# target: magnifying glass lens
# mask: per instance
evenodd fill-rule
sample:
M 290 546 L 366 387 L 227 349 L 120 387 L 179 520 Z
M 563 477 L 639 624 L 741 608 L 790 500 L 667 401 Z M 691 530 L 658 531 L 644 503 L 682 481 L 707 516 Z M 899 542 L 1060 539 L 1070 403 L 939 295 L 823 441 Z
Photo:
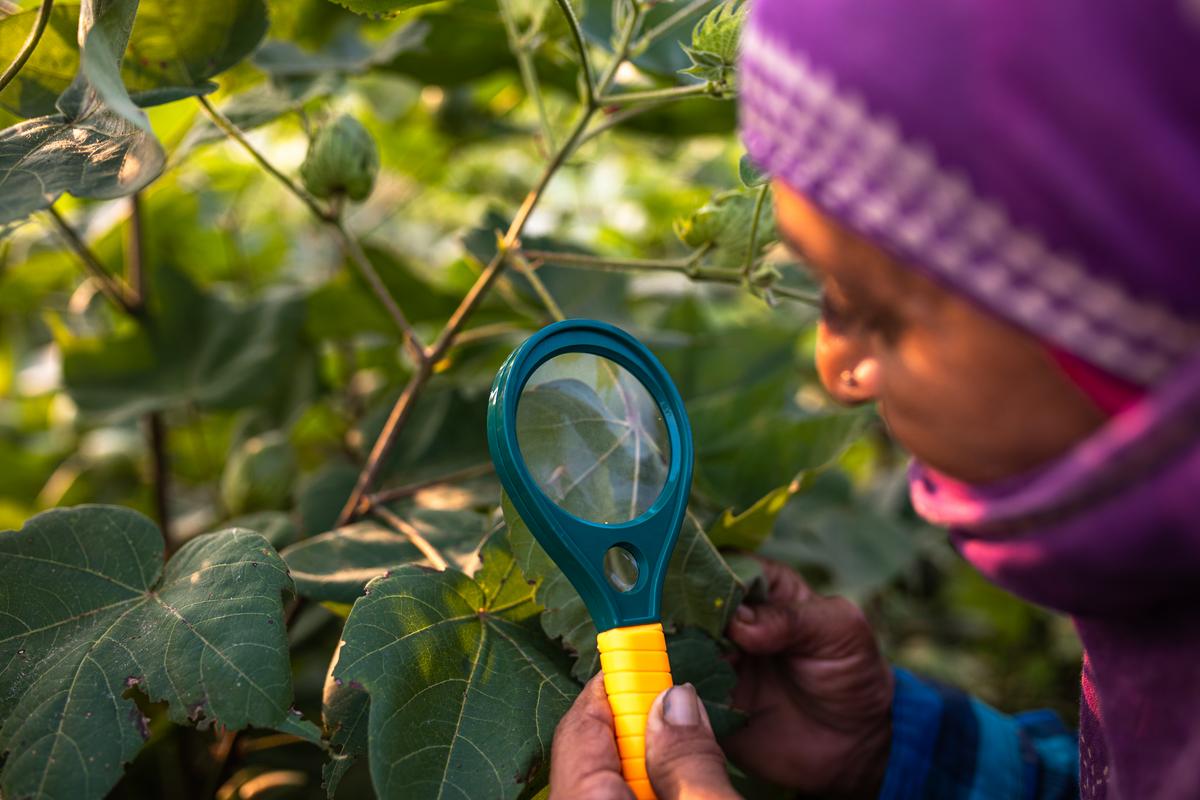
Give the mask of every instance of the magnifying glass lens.
M 584 520 L 605 524 L 618 524 L 632 520 L 650 509 L 666 484 L 671 449 L 662 411 L 648 390 L 629 372 L 611 360 L 584 353 L 568 353 L 551 358 L 531 375 L 519 399 L 516 416 L 517 443 L 526 466 L 542 492 L 564 510 Z

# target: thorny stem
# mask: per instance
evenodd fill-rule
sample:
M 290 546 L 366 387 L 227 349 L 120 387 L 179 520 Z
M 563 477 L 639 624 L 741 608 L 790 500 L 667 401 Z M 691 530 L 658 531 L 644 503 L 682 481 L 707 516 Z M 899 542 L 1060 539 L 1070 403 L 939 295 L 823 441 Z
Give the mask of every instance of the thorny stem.
M 0 77 L 0 92 L 16 77 L 36 48 L 49 21 L 54 0 L 42 0 L 35 22 L 22 47 L 13 61 Z
M 695 281 L 739 285 L 743 285 L 745 281 L 741 270 L 699 266 L 699 255 L 703 254 L 703 249 L 687 259 L 645 259 L 617 258 L 545 251 L 523 250 L 522 255 L 534 262 L 553 264 L 566 267 L 606 272 L 663 272 L 683 274 Z M 819 297 L 791 287 L 772 285 L 768 289 L 776 295 L 816 307 L 820 305 Z
M 412 543 L 428 559 L 435 569 L 444 570 L 448 567 L 447 561 L 433 545 L 412 525 L 383 506 L 375 506 L 370 510 L 373 514 L 393 528 L 407 537 Z
M 56 209 L 52 206 L 46 209 L 58 232 L 79 258 L 84 269 L 95 280 L 100 291 L 122 311 L 132 317 L 139 316 L 140 310 L 130 291 L 122 282 L 107 271 L 87 245 Z
M 345 251 L 386 311 L 405 337 L 405 344 L 418 365 L 423 357 L 423 346 L 404 314 L 393 298 L 357 241 L 346 227 L 336 207 L 332 209 L 324 209 L 312 195 L 279 170 L 250 142 L 242 131 L 201 95 L 196 98 L 214 124 L 235 141 L 269 174 L 275 178 L 294 195 L 303 202 L 318 219 L 334 228 Z
M 749 279 L 756 258 L 760 221 L 765 202 L 770 190 L 770 184 L 764 183 L 757 194 L 752 220 L 746 258 L 742 271 L 743 279 Z

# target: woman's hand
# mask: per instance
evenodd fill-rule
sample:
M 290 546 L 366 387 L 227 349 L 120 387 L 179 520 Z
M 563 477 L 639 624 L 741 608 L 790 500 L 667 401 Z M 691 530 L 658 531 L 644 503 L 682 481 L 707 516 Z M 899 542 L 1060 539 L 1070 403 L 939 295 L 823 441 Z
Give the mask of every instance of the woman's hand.
M 725 757 L 715 740 L 707 715 L 692 686 L 686 684 L 663 691 L 650 709 L 646 732 L 647 770 L 659 800 L 737 800 L 738 796 L 731 787 L 725 768 Z M 550 783 L 550 800 L 631 800 L 633 796 L 623 780 L 613 729 L 613 721 L 601 674 L 597 674 L 585 687 L 571 708 L 559 723 L 553 740 Z
M 766 603 L 740 606 L 726 633 L 740 649 L 734 663 L 739 677 L 732 702 L 750 715 L 747 724 L 722 742 L 726 751 L 738 766 L 771 782 L 802 792 L 837 797 L 877 797 L 886 765 L 891 739 L 890 709 L 893 692 L 892 672 L 879 652 L 874 636 L 862 612 L 845 598 L 819 596 L 789 567 L 763 560 L 763 568 L 770 588 Z

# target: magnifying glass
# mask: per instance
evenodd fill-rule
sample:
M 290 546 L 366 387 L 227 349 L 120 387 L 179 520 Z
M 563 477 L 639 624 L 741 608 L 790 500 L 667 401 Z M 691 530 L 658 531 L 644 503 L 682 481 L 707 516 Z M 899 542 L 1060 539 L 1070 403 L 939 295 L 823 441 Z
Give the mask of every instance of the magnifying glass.
M 625 779 L 639 800 L 655 798 L 646 772 L 644 735 L 649 708 L 657 695 L 673 685 L 659 609 L 666 571 L 684 516 L 692 478 L 693 451 L 691 433 L 681 397 L 663 366 L 646 347 L 618 327 L 592 320 L 567 320 L 543 328 L 512 353 L 496 376 L 488 405 L 488 444 L 500 481 L 523 521 L 580 594 L 598 630 L 597 641 Z

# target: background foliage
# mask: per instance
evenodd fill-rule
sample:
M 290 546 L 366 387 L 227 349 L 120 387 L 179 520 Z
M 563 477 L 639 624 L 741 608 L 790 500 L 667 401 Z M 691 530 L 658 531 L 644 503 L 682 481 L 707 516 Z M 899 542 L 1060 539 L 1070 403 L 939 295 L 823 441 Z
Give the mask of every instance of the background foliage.
M 1021 605 L 984 583 L 906 508 L 902 456 L 869 410 L 837 410 L 819 388 L 811 364 L 814 312 L 804 272 L 775 244 L 769 188 L 742 157 L 734 132 L 735 46 L 744 8 L 709 1 L 448 0 L 421 5 L 399 0 L 275 0 L 0 2 L 0 67 L 10 64 L 36 29 L 37 46 L 0 95 L 0 528 L 0 620 L 0 790 L 5 796 L 268 797 L 383 796 L 532 797 L 544 787 L 552 726 L 596 665 L 594 634 L 578 597 L 501 499 L 483 441 L 486 394 L 498 364 L 528 334 L 560 315 L 599 317 L 635 332 L 662 358 L 688 404 L 697 446 L 695 494 L 668 580 L 664 609 L 675 678 L 695 681 L 722 731 L 738 725 L 721 631 L 737 603 L 759 591 L 752 551 L 790 562 L 825 590 L 850 594 L 866 606 L 891 658 L 1013 710 L 1048 704 L 1072 718 L 1079 649 L 1063 622 Z M 366 201 L 311 196 L 300 176 L 310 141 L 342 114 L 362 122 L 382 169 Z M 745 778 L 748 797 L 771 794 Z

